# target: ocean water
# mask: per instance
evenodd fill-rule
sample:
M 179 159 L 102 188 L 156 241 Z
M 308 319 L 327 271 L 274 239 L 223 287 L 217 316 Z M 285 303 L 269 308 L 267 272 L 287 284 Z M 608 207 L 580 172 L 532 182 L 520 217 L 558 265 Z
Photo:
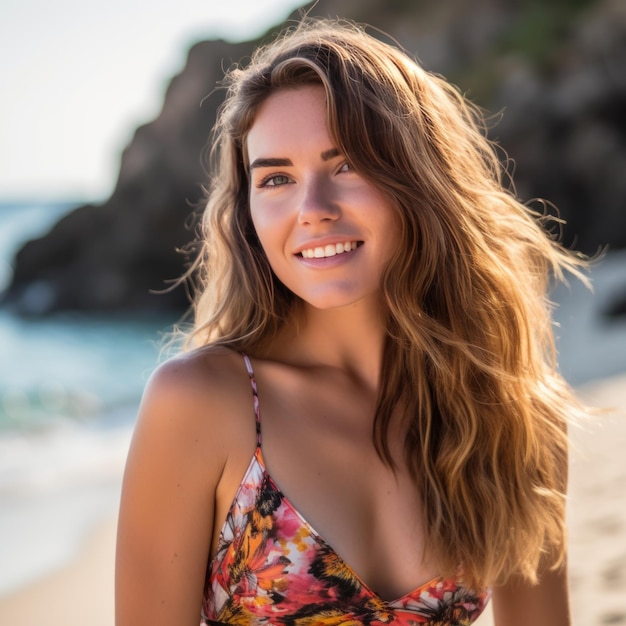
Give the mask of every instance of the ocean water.
M 568 285 L 559 285 L 552 294 L 552 299 L 557 305 L 553 315 L 560 370 L 567 381 L 576 388 L 594 381 L 626 373 L 626 316 L 610 319 L 605 312 L 617 301 L 623 301 L 626 297 L 626 250 L 609 251 L 598 263 L 593 263 L 589 274 L 592 285 L 591 291 L 577 279 L 571 279 Z
M 143 386 L 159 359 L 160 340 L 174 320 L 68 315 L 39 320 L 18 319 L 0 308 L 0 597 L 55 569 L 71 558 L 94 527 L 107 517 L 114 515 L 118 504 L 122 470 Z M 609 321 L 602 313 L 619 294 L 626 295 L 626 252 L 609 253 L 592 271 L 593 293 L 576 280 L 555 290 L 552 298 L 559 304 L 555 316 L 561 370 L 570 383 L 576 386 L 626 372 L 626 319 Z M 13 255 L 23 241 L 42 234 L 64 213 L 73 208 L 71 204 L 0 204 L 0 289 L 9 280 Z
M 21 319 L 0 308 L 0 596 L 63 564 L 77 550 L 86 534 L 117 507 L 123 462 L 127 452 L 135 416 L 145 382 L 158 362 L 163 338 L 174 320 L 150 316 L 114 317 L 65 314 L 43 319 Z M 23 241 L 44 234 L 59 217 L 73 208 L 74 204 L 0 203 L 0 291 L 10 280 L 14 255 Z

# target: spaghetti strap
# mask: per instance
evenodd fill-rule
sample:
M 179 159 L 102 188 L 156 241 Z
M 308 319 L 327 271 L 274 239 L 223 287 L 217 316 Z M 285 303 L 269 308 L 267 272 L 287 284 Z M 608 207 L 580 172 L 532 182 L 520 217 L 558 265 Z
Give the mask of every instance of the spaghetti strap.
M 246 354 L 242 353 L 245 364 L 250 380 L 253 397 L 253 403 L 255 415 L 256 431 L 257 447 L 261 448 L 261 432 L 260 411 L 258 391 L 253 369 L 250 359 Z

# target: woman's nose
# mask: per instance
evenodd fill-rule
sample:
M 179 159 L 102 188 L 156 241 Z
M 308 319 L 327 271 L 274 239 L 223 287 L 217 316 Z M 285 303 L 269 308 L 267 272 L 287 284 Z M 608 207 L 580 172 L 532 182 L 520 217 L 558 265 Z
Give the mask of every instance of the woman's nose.
M 304 185 L 300 201 L 298 220 L 301 225 L 311 225 L 328 221 L 334 221 L 338 219 L 340 215 L 340 210 L 333 196 L 330 185 L 321 180 L 316 179 L 310 181 Z

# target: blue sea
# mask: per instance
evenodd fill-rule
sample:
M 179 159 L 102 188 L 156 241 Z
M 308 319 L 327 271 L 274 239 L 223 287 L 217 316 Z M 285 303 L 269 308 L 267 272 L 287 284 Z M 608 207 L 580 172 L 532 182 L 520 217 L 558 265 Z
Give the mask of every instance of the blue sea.
M 102 520 L 115 515 L 119 498 L 121 475 L 143 386 L 158 361 L 163 336 L 176 320 L 143 316 L 124 318 L 68 314 L 42 319 L 20 319 L 0 308 L 0 597 L 61 566 L 78 550 L 82 541 Z M 576 387 L 626 372 L 626 318 L 610 321 L 603 316 L 603 309 L 620 294 L 626 294 L 626 252 L 611 253 L 592 270 L 593 294 L 576 280 L 554 292 L 553 297 L 559 304 L 555 317 L 562 373 Z M 14 254 L 25 240 L 43 235 L 62 215 L 76 206 L 71 203 L 0 203 L 0 291 L 10 279 Z
M 99 315 L 64 314 L 42 319 L 20 319 L 0 307 L 0 556 L 0 596 L 57 567 L 71 557 L 87 533 L 118 505 L 121 472 L 143 386 L 159 360 L 164 337 L 175 320 L 145 315 L 124 318 Z M 44 235 L 60 217 L 75 207 L 75 203 L 0 203 L 0 292 L 11 278 L 14 255 L 24 241 Z

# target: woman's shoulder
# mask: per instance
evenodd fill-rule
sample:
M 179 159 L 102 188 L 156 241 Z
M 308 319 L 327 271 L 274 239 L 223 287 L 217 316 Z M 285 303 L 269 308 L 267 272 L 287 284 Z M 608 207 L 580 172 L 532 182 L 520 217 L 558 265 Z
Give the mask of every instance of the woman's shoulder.
M 228 348 L 211 346 L 178 355 L 160 364 L 151 375 L 146 386 L 139 413 L 152 421 L 176 422 L 178 428 L 197 433 L 210 430 L 212 439 L 228 438 L 230 430 L 236 429 L 243 420 L 248 420 L 252 404 L 249 380 L 242 355 Z
M 223 346 L 207 346 L 193 351 L 180 354 L 168 359 L 160 364 L 151 375 L 146 388 L 147 393 L 160 395 L 160 399 L 165 400 L 172 396 L 178 400 L 185 399 L 191 402 L 199 396 L 215 395 L 219 396 L 226 395 L 235 387 L 239 388 L 246 379 L 243 355 Z

